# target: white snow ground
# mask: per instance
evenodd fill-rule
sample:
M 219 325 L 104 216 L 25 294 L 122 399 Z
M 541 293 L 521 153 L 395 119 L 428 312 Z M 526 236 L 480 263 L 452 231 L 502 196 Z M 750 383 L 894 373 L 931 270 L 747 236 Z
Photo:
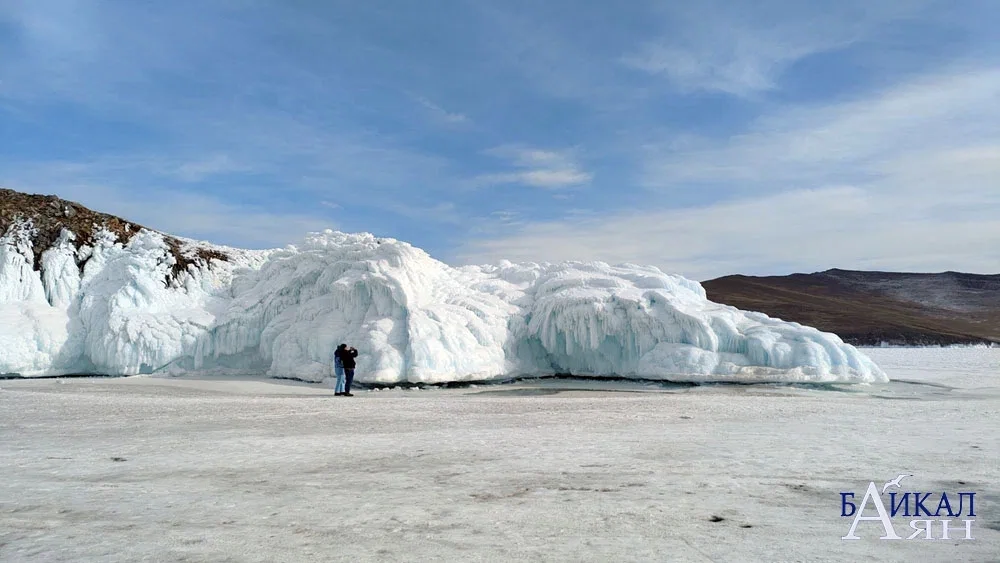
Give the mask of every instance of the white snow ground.
M 1000 550 L 1000 349 L 865 349 L 895 380 L 885 384 L 814 387 L 767 385 L 658 386 L 650 383 L 555 380 L 456 389 L 363 391 L 352 398 L 334 398 L 324 386 L 264 379 L 180 378 L 0 380 L 0 560 L 9 561 L 828 561 L 996 561 Z M 878 541 L 871 524 L 862 524 L 863 541 L 843 542 L 851 520 L 840 516 L 839 491 L 863 491 L 869 481 L 882 482 L 901 473 L 911 474 L 908 491 L 977 491 L 974 541 Z
M 34 376 L 92 373 L 119 375 L 148 373 L 195 374 L 257 374 L 319 381 L 330 372 L 332 352 L 341 341 L 359 348 L 359 380 L 379 383 L 469 381 L 529 374 L 617 375 L 636 378 L 707 381 L 884 381 L 884 374 L 874 363 L 835 335 L 710 302 L 700 284 L 650 267 L 596 263 L 520 264 L 451 268 L 409 244 L 368 234 L 314 233 L 296 247 L 263 253 L 219 248 L 233 258 L 169 277 L 175 260 L 161 234 L 142 230 L 123 246 L 106 230 L 90 245 L 75 249 L 69 232 L 41 255 L 41 273 L 33 269 L 32 224 L 19 223 L 0 238 L 0 372 Z M 76 263 L 86 259 L 81 273 Z

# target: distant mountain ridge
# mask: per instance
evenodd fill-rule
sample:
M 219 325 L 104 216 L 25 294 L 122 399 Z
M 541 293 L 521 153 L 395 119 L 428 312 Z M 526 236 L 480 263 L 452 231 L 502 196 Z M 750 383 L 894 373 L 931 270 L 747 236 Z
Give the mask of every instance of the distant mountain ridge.
M 1000 275 L 971 274 L 951 271 L 940 273 L 905 273 L 832 269 L 823 272 L 761 277 L 733 275 L 702 282 L 710 300 L 745 309 L 763 312 L 771 316 L 808 325 L 837 334 L 847 342 L 857 345 L 934 345 L 1000 343 Z

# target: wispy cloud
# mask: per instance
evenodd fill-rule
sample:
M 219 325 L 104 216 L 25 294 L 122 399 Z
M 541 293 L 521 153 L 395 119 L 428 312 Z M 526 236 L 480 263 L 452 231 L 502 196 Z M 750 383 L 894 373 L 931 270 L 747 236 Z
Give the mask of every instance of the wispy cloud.
M 770 274 L 825 270 L 832 267 L 916 271 L 941 271 L 947 269 L 988 273 L 1000 272 L 1000 254 L 996 250 L 1000 234 L 1000 202 L 994 202 L 990 211 L 971 216 L 937 213 L 939 201 L 924 199 L 904 202 L 860 188 L 843 187 L 788 192 L 761 198 L 750 198 L 703 207 L 642 212 L 619 212 L 612 215 L 531 224 L 508 236 L 476 240 L 458 252 L 459 259 L 467 263 L 493 262 L 500 259 L 522 261 L 595 260 L 651 264 L 701 281 L 729 273 Z
M 595 49 L 584 40 L 559 28 L 558 24 L 563 18 L 540 17 L 512 3 L 479 2 L 474 4 L 481 22 L 488 24 L 481 27 L 480 40 L 491 64 L 503 79 L 510 81 L 509 87 L 538 93 L 558 99 L 607 104 L 610 100 L 624 95 L 611 78 L 615 75 L 614 66 L 606 64 L 605 59 L 611 60 L 607 52 Z M 561 6 L 568 11 L 594 11 L 599 4 L 576 3 Z M 550 6 L 560 5 L 554 2 Z
M 647 187 L 671 191 L 683 187 L 686 183 L 727 182 L 743 190 L 767 189 L 771 191 L 789 188 L 804 180 L 815 182 L 839 182 L 880 173 L 881 167 L 899 155 L 956 148 L 1000 137 L 1000 111 L 996 102 L 1000 94 L 1000 72 L 994 68 L 964 67 L 943 72 L 936 72 L 858 99 L 825 105 L 780 109 L 759 119 L 745 132 L 720 142 L 712 139 L 688 139 L 682 143 L 671 141 L 647 146 L 644 158 L 644 182 Z
M 620 211 L 588 219 L 574 217 L 532 224 L 504 237 L 470 242 L 461 254 L 467 262 L 507 257 L 525 260 L 589 259 L 650 263 L 700 279 L 731 273 L 787 273 L 792 270 L 820 270 L 835 266 L 873 269 L 1000 271 L 1000 197 L 995 180 L 1000 177 L 1000 107 L 993 102 L 1000 97 L 1000 73 L 991 68 L 963 70 L 929 75 L 865 98 L 818 107 L 779 111 L 760 120 L 751 132 L 725 141 L 704 140 L 694 148 L 659 147 L 646 155 L 647 185 L 662 196 L 646 210 Z M 715 200 L 671 209 L 670 200 L 691 187 L 714 190 Z
M 481 175 L 476 178 L 476 182 L 481 185 L 516 184 L 546 189 L 556 189 L 577 186 L 590 182 L 593 175 L 581 169 L 572 150 L 554 151 L 510 145 L 490 149 L 487 154 L 508 161 L 509 165 L 517 170 L 513 171 Z
M 704 2 L 668 4 L 661 15 L 665 29 L 662 37 L 647 41 L 634 51 L 624 55 L 621 60 L 628 67 L 651 74 L 665 76 L 682 91 L 715 91 L 740 96 L 748 96 L 776 88 L 780 77 L 791 65 L 810 56 L 843 49 L 867 38 L 893 19 L 913 16 L 926 2 L 920 1 L 879 6 L 850 0 L 820 9 L 810 4 L 772 0 L 752 4 L 710 0 Z
M 238 163 L 226 154 L 217 154 L 208 157 L 182 163 L 174 171 L 177 176 L 183 180 L 189 182 L 199 182 L 211 176 L 236 172 L 243 172 L 253 170 L 252 166 L 245 164 Z
M 493 218 L 502 223 L 506 224 L 510 224 L 516 222 L 519 214 L 515 211 L 495 211 L 490 214 Z
M 418 204 L 412 205 L 395 204 L 387 206 L 387 210 L 398 216 L 404 217 L 423 222 L 457 225 L 465 222 L 467 218 L 461 214 L 455 204 L 451 202 L 442 202 L 437 204 L 423 205 Z
M 456 125 L 469 123 L 470 119 L 465 114 L 450 112 L 438 105 L 423 97 L 415 97 L 416 101 L 430 112 L 434 117 L 448 124 Z

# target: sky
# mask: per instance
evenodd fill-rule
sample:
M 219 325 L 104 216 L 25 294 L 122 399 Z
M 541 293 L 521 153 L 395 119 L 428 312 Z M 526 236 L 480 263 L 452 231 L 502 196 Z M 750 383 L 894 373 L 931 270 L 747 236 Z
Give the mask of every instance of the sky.
M 169 233 L 233 246 L 263 248 L 293 244 L 309 232 L 327 228 L 404 239 L 449 264 L 576 260 L 650 264 L 700 281 L 727 274 L 769 275 L 839 269 L 1000 273 L 1000 3 L 995 0 L 678 1 L 503 0 L 374 1 L 322 0 L 0 0 L 0 187 L 59 196 Z

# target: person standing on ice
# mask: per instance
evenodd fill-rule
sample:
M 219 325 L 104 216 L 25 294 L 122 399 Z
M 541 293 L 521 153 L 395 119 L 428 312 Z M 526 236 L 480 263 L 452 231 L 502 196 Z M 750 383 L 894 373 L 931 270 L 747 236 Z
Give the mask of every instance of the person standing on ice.
M 342 348 L 346 347 L 343 343 L 337 349 L 334 354 L 333 368 L 336 379 L 335 388 L 335 396 L 342 396 L 345 391 L 346 379 L 343 365 L 340 354 Z
M 355 358 L 358 356 L 358 351 L 354 348 L 342 343 L 338 347 L 334 355 L 334 368 L 337 375 L 337 381 L 335 391 L 335 396 L 353 396 L 350 391 L 353 381 L 356 364 Z

